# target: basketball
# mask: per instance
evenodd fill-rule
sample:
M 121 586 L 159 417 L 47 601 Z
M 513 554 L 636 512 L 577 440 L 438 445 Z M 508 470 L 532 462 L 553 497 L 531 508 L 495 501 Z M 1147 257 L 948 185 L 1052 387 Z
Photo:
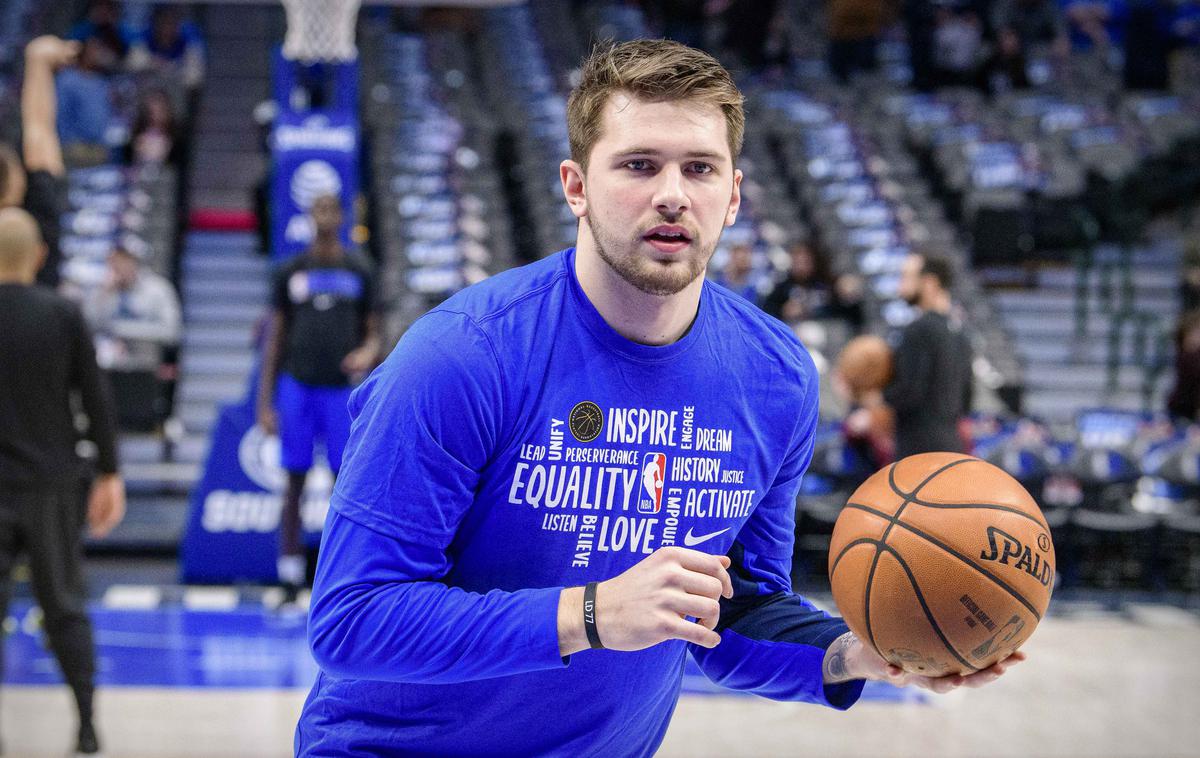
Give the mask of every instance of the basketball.
M 1049 528 L 1035 501 L 1017 481 L 1000 469 L 980 459 L 957 453 L 929 453 L 911 456 L 875 473 L 854 492 L 835 524 L 829 552 L 829 573 L 834 599 L 850 629 L 888 661 L 910 672 L 931 676 L 967 674 L 986 668 L 1022 646 L 1046 613 L 1055 580 L 1055 555 Z
M 870 335 L 863 335 L 850 340 L 843 349 L 838 359 L 836 369 L 844 380 L 853 397 L 858 398 L 862 393 L 883 388 L 891 379 L 893 369 L 891 349 L 881 337 Z

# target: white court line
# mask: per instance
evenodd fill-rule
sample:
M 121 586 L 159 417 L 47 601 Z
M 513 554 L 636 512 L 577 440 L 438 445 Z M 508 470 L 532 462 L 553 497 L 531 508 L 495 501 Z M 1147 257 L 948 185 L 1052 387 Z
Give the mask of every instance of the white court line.
M 240 593 L 236 588 L 213 587 L 193 587 L 185 590 L 183 596 L 183 606 L 189 610 L 204 611 L 223 611 L 236 609 L 240 602 Z
M 106 590 L 102 599 L 102 605 L 107 608 L 125 610 L 150 610 L 158 608 L 162 601 L 162 590 L 158 587 L 146 585 L 113 585 Z

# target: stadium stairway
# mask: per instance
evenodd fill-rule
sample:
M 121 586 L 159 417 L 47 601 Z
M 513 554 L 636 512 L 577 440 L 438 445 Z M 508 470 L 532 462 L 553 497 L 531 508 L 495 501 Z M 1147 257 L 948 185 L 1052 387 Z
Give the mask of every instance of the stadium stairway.
M 255 358 L 254 344 L 256 324 L 265 313 L 268 299 L 269 262 L 256 251 L 256 236 L 249 233 L 193 232 L 187 237 L 183 260 L 184 334 L 180 358 L 180 379 L 176 397 L 176 414 L 183 424 L 185 436 L 175 452 L 178 460 L 202 465 L 209 435 L 222 405 L 244 397 Z
M 1154 344 L 1173 329 L 1179 311 L 1178 293 L 1180 253 L 1177 240 L 1161 240 L 1132 250 L 1130 304 L 1148 323 L 1146 351 L 1139 354 L 1133 321 L 1122 319 L 1115 344 L 1116 363 L 1115 386 L 1111 385 L 1110 359 L 1114 351 L 1113 330 L 1115 305 L 1119 300 L 1120 276 L 1107 274 L 1102 265 L 1118 260 L 1118 248 L 1102 245 L 1095 250 L 1095 259 L 1103 264 L 1087 272 L 1087 309 L 1082 332 L 1077 333 L 1078 270 L 1070 267 L 1047 267 L 1037 271 L 1033 287 L 1018 289 L 992 287 L 991 299 L 1011 334 L 1024 367 L 1025 387 L 1023 413 L 1049 421 L 1070 421 L 1080 409 L 1103 406 L 1135 410 L 1160 410 L 1169 386 L 1169 355 L 1155 351 L 1167 346 Z M 983 272 L 983 280 L 1004 281 L 1006 271 L 993 268 Z M 1147 398 L 1147 371 L 1153 381 Z

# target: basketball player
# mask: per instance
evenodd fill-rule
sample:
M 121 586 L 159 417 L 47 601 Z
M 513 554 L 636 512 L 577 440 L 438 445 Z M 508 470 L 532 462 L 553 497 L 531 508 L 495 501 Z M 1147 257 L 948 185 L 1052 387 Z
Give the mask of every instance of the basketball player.
M 306 573 L 300 509 L 307 474 L 313 463 L 314 445 L 318 439 L 323 442 L 328 463 L 335 476 L 340 468 L 350 425 L 347 407 L 352 382 L 366 373 L 378 362 L 378 312 L 371 264 L 361 255 L 344 250 L 338 237 L 344 218 L 339 199 L 331 194 L 314 199 L 310 212 L 315 236 L 310 250 L 282 265 L 274 279 L 270 330 L 260 377 L 257 415 L 260 427 L 269 434 L 280 433 L 282 466 L 288 473 L 280 520 L 280 547 L 277 568 L 287 604 L 293 601 Z
M 857 641 L 844 625 L 792 593 L 789 578 L 796 493 L 813 450 L 818 378 L 808 354 L 785 326 L 703 276 L 723 227 L 733 223 L 739 210 L 741 173 L 734 168 L 743 134 L 742 98 L 727 72 L 708 55 L 673 42 L 640 40 L 594 51 L 567 106 L 572 157 L 559 167 L 566 202 L 580 221 L 576 246 L 466 289 L 419 319 L 351 399 L 352 432 L 324 534 L 309 622 L 310 641 L 321 669 L 295 735 L 297 755 L 651 755 L 662 740 L 679 694 L 684 657 L 690 653 L 714 682 L 773 698 L 847 708 L 858 699 L 865 677 L 917 684 L 939 691 L 995 680 L 1005 667 L 939 681 L 901 674 Z
M 904 261 L 899 290 L 902 298 L 920 310 L 920 316 L 906 327 L 895 353 L 893 379 L 884 392 L 884 398 L 896 415 L 896 459 L 927 452 L 961 452 L 964 446 L 958 430 L 959 419 L 969 413 L 972 387 L 971 350 L 959 323 L 951 317 L 953 272 L 948 260 L 911 253 Z
M 34 217 L 47 251 L 37 273 L 37 283 L 52 287 L 58 286 L 61 255 L 59 248 L 60 218 L 65 210 L 66 194 L 65 168 L 57 128 L 57 100 L 54 73 L 76 59 L 80 43 L 65 41 L 52 36 L 40 36 L 26 46 L 21 101 L 22 146 L 20 153 L 7 145 L 0 143 L 0 207 L 22 207 Z
M 96 361 L 91 338 L 78 307 L 46 288 L 33 286 L 46 252 L 34 219 L 24 209 L 0 209 L 0 330 L 0 489 L 0 619 L 6 618 L 9 577 L 20 552 L 28 555 L 35 597 L 44 614 L 44 629 L 76 701 L 79 717 L 77 752 L 84 755 L 100 752 L 93 721 L 93 701 L 95 661 L 92 630 L 85 609 L 85 592 L 81 571 L 82 558 L 81 467 L 75 452 L 77 437 L 71 395 L 77 392 L 89 421 L 89 436 L 97 446 L 97 475 L 88 500 L 86 518 L 95 536 L 107 534 L 123 517 L 125 506 L 124 485 L 117 468 L 115 415 Z

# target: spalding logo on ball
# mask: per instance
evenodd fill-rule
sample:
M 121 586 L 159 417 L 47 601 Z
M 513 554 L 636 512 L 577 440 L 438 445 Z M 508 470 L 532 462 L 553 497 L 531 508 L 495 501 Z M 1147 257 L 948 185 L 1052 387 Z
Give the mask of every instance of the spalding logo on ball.
M 835 602 L 852 631 L 887 660 L 911 672 L 934 676 L 976 672 L 1009 655 L 1028 639 L 1046 612 L 1054 585 L 1055 556 L 1049 528 L 1035 501 L 1017 481 L 1000 469 L 978 458 L 952 453 L 931 453 L 908 457 L 874 474 L 855 491 L 837 520 L 830 545 L 829 572 Z

